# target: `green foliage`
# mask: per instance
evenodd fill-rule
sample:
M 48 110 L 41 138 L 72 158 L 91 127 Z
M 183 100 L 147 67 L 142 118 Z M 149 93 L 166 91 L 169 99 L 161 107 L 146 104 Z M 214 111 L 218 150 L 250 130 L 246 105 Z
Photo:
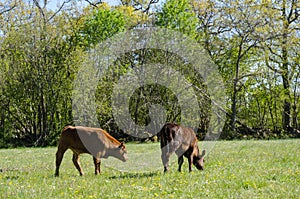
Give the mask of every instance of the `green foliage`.
M 94 45 L 101 42 L 108 38 L 117 33 L 125 30 L 125 18 L 123 14 L 119 11 L 117 10 L 113 10 L 108 6 L 105 3 L 98 8 L 92 11 L 89 15 L 85 16 L 84 22 L 82 27 L 81 32 L 83 39 L 87 44 L 88 45 Z
M 226 138 L 269 138 L 269 135 L 286 136 L 285 132 L 292 137 L 297 137 L 300 124 L 299 65 L 299 9 L 300 5 L 298 1 L 284 1 L 279 3 L 268 1 L 257 2 L 250 0 L 231 1 L 225 0 L 188 1 L 168 0 L 162 3 L 160 8 L 151 6 L 156 1 L 122 1 L 124 5 L 110 6 L 105 3 L 99 4 L 97 8 L 90 6 L 81 9 L 75 1 L 71 3 L 65 2 L 63 8 L 55 11 L 47 8 L 47 1 L 36 1 L 31 5 L 24 1 L 10 1 L 4 0 L 0 5 L 0 147 L 17 146 L 41 146 L 55 144 L 63 126 L 73 123 L 72 106 L 72 97 L 73 83 L 83 56 L 96 45 L 120 32 L 150 24 L 179 31 L 189 37 L 196 39 L 206 50 L 218 67 L 226 87 L 224 91 L 227 101 L 227 107 L 221 107 L 227 114 L 227 118 L 222 118 L 228 125 L 222 136 Z M 155 49 L 143 49 L 127 53 L 119 57 L 98 85 L 96 94 L 97 114 L 101 126 L 109 131 L 120 131 L 113 118 L 111 104 L 111 97 L 114 86 L 121 76 L 148 63 L 159 63 L 171 66 L 182 75 L 193 87 L 197 96 L 200 109 L 200 121 L 199 128 L 202 134 L 208 130 L 211 100 L 202 96 L 207 91 L 201 76 L 193 70 L 190 63 L 186 63 L 182 57 Z M 167 111 L 167 121 L 180 121 L 180 108 L 175 95 L 168 89 L 155 85 L 148 85 L 135 91 L 130 100 L 130 113 L 133 120 L 140 125 L 149 123 L 149 111 L 151 104 L 161 104 Z M 260 136 L 262 131 L 268 136 Z
M 139 12 L 134 12 L 134 8 L 131 6 L 122 6 L 112 7 L 105 3 L 104 3 L 93 9 L 86 9 L 84 15 L 78 19 L 78 23 L 76 28 L 78 29 L 72 37 L 72 39 L 76 41 L 74 44 L 81 45 L 88 47 L 92 47 L 120 32 L 124 31 L 133 27 L 137 25 L 137 24 L 146 20 L 146 16 Z
M 19 22 L 12 22 L 9 33 L 8 31 L 2 41 L 2 52 L 4 51 L 1 62 L 1 68 L 4 72 L 4 84 L 0 86 L 4 94 L 2 106 L 2 121 L 1 126 L 3 129 L 4 139 L 7 144 L 15 142 L 16 145 L 47 145 L 53 143 L 61 128 L 66 123 L 71 123 L 72 119 L 70 113 L 71 101 L 67 91 L 71 89 L 74 76 L 73 73 L 77 68 L 70 63 L 73 58 L 68 44 L 63 38 L 65 30 L 69 26 L 60 26 L 65 23 L 64 17 L 59 17 L 51 23 L 45 23 L 38 11 L 26 7 L 18 9 L 23 12 L 32 12 L 36 14 L 36 18 L 20 19 L 20 22 L 28 22 L 21 26 L 17 24 Z
M 210 104 L 209 99 L 203 97 L 203 93 L 206 93 L 206 87 L 203 83 L 202 77 L 198 73 L 194 71 L 192 66 L 188 63 L 186 63 L 177 55 L 157 49 L 143 49 L 127 53 L 117 59 L 117 61 L 111 66 L 109 71 L 103 79 L 102 77 L 98 85 L 96 94 L 98 119 L 102 127 L 112 132 L 119 132 L 123 129 L 119 129 L 112 119 L 113 115 L 111 105 L 111 98 L 114 87 L 118 82 L 119 79 L 127 72 L 134 70 L 143 70 L 144 65 L 149 63 L 154 64 L 160 64 L 163 66 L 167 66 L 171 63 L 175 70 L 176 70 L 190 83 L 195 87 L 194 91 L 197 97 L 201 112 L 199 118 L 199 134 L 207 132 L 208 124 L 208 119 Z M 160 85 L 150 84 L 152 85 L 146 85 L 141 87 L 134 92 L 130 98 L 129 107 L 131 118 L 137 125 L 144 126 L 148 125 L 151 122 L 149 112 L 152 105 L 157 104 L 162 106 L 166 111 L 166 121 L 168 121 L 180 123 L 182 119 L 181 116 L 181 108 L 176 95 L 170 89 Z M 170 78 L 168 77 L 160 77 L 161 73 L 158 73 L 157 78 Z M 149 132 L 155 135 L 156 132 Z M 162 67 L 162 71 L 167 68 Z
M 198 20 L 195 14 L 192 9 L 192 7 L 189 0 L 167 0 L 163 5 L 162 9 L 158 14 L 156 24 L 157 25 L 161 27 L 177 30 L 192 37 L 196 37 L 197 26 Z

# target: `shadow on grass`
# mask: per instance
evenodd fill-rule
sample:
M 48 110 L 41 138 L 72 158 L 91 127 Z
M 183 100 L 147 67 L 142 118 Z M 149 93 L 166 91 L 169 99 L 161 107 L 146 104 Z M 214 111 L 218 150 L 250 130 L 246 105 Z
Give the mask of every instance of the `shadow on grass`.
M 110 179 L 119 179 L 134 178 L 144 178 L 151 177 L 159 175 L 163 174 L 161 173 L 163 172 L 155 171 L 157 172 L 153 172 L 139 173 L 124 173 L 119 175 L 115 175 L 108 178 Z
M 5 169 L 0 168 L 0 173 L 4 173 L 2 174 L 6 175 L 2 178 L 8 180 L 8 181 L 12 180 L 16 180 L 20 178 L 19 177 L 18 175 L 12 175 L 12 172 L 19 171 L 19 169 L 13 168 L 15 169 L 11 169 L 3 168 Z

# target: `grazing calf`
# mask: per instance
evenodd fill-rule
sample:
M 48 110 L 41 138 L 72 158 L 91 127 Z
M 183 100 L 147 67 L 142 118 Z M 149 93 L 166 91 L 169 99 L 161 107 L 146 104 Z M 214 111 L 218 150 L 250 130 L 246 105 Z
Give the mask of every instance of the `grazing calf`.
M 67 126 L 63 128 L 59 142 L 57 151 L 56 156 L 56 167 L 55 176 L 59 176 L 59 169 L 63 156 L 67 149 L 71 149 L 73 152 L 73 156 L 72 160 L 77 170 L 79 171 L 80 175 L 84 175 L 82 169 L 79 163 L 79 155 L 82 153 L 87 153 L 93 155 L 93 157 L 95 168 L 95 173 L 96 175 L 100 173 L 100 168 L 101 158 L 108 158 L 110 155 L 120 160 L 125 162 L 127 159 L 127 152 L 124 144 L 115 139 L 104 130 L 99 128 L 94 128 L 78 126 L 75 127 L 71 126 Z
M 178 165 L 179 165 L 178 169 L 179 173 L 181 171 L 181 167 L 184 161 L 183 156 L 187 157 L 189 164 L 189 171 L 192 172 L 192 163 L 199 170 L 204 170 L 204 160 L 205 150 L 202 151 L 202 154 L 199 153 L 198 142 L 196 135 L 192 129 L 185 127 L 172 123 L 166 123 L 158 134 L 160 139 L 162 154 L 161 156 L 164 167 L 164 172 L 168 171 L 169 157 L 175 152 L 178 157 Z

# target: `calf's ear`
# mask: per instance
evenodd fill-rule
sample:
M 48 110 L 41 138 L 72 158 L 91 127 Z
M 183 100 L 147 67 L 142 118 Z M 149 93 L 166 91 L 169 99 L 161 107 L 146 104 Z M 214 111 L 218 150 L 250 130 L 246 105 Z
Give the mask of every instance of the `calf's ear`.
M 120 143 L 119 148 L 123 148 L 125 146 L 123 141 L 122 143 L 121 141 L 121 145 Z

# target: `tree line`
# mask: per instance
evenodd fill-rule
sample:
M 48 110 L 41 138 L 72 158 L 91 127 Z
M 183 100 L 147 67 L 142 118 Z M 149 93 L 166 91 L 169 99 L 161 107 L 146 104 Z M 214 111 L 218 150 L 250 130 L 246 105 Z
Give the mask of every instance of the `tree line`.
M 19 146 L 46 146 L 55 144 L 64 125 L 71 124 L 77 119 L 72 110 L 72 90 L 82 57 L 98 44 L 118 33 L 143 27 L 159 27 L 178 31 L 198 42 L 206 51 L 216 65 L 225 85 L 226 106 L 219 108 L 226 113 L 225 124 L 221 135 L 222 139 L 299 137 L 300 133 L 300 18 L 300 2 L 296 0 L 263 0 L 259 1 L 249 0 L 232 1 L 228 0 L 148 0 L 122 1 L 117 5 L 111 5 L 104 1 L 75 1 L 65 0 L 55 7 L 50 5 L 51 1 L 4 0 L 0 2 L 0 115 L 0 147 Z M 144 63 L 161 63 L 172 64 L 176 70 L 185 75 L 194 88 L 200 106 L 198 136 L 203 138 L 208 130 L 212 99 L 200 97 L 207 91 L 200 74 L 190 70 L 190 65 L 176 55 L 156 49 L 142 49 L 120 56 L 98 85 L 96 91 L 97 116 L 100 126 L 115 136 L 129 140 L 136 139 L 121 132 L 112 115 L 111 98 L 114 86 L 120 77 L 134 68 L 139 67 Z M 167 121 L 180 122 L 180 108 L 177 97 L 167 88 L 157 85 L 147 85 L 136 90 L 130 100 L 130 114 L 135 123 L 142 125 L 148 124 L 150 120 L 149 111 L 151 104 L 161 104 L 167 111 Z

